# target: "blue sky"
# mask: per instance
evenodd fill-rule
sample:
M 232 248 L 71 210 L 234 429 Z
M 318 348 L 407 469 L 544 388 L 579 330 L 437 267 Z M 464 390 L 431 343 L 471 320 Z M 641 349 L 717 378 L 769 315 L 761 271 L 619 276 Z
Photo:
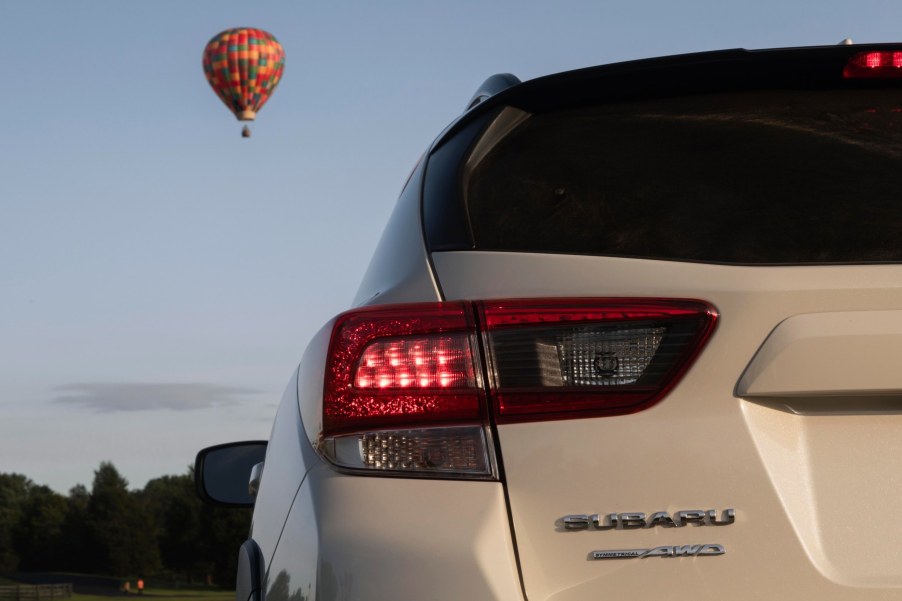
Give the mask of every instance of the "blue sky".
M 348 307 L 404 178 L 432 138 L 457 115 L 485 76 L 510 71 L 524 80 L 557 71 L 648 56 L 737 47 L 756 48 L 837 43 L 846 36 L 860 42 L 902 40 L 902 3 L 887 1 L 753 2 L 705 1 L 412 2 L 116 1 L 8 1 L 0 4 L 5 37 L 0 62 L 4 90 L 0 100 L 0 472 L 20 472 L 63 493 L 78 482 L 89 485 L 99 462 L 111 459 L 136 488 L 155 476 L 184 472 L 199 447 L 233 440 L 267 438 L 278 400 L 311 335 L 333 315 Z M 235 26 L 259 27 L 275 34 L 288 53 L 284 80 L 256 120 L 250 141 L 239 138 L 240 126 L 208 87 L 201 69 L 201 51 L 214 33 Z

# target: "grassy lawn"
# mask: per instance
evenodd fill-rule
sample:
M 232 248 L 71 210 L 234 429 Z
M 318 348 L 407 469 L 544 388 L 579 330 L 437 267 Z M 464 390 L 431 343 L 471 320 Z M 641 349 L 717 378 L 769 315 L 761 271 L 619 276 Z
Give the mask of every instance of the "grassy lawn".
M 173 589 L 151 588 L 146 588 L 144 593 L 158 597 L 166 597 L 167 601 L 174 601 L 177 599 L 192 599 L 196 601 L 235 601 L 235 591 L 209 590 Z M 140 597 L 138 599 L 133 601 L 139 601 Z
M 235 601 L 235 595 L 234 591 L 225 591 L 183 590 L 169 589 L 147 588 L 144 596 L 138 595 L 133 592 L 127 596 L 123 595 L 110 596 L 104 595 L 95 595 L 73 594 L 72 601 L 115 601 L 122 600 L 137 601 L 146 596 L 150 599 L 165 597 L 166 601 Z
M 221 590 L 212 590 L 201 588 L 172 588 L 150 587 L 146 588 L 143 595 L 138 595 L 136 589 L 136 581 L 130 581 L 132 589 L 129 595 L 118 594 L 108 595 L 91 595 L 74 593 L 70 601 L 145 601 L 172 601 L 235 601 L 235 591 Z M 15 581 L 0 577 L 0 586 L 14 585 L 21 584 Z M 49 597 L 42 597 L 41 601 L 49 601 Z

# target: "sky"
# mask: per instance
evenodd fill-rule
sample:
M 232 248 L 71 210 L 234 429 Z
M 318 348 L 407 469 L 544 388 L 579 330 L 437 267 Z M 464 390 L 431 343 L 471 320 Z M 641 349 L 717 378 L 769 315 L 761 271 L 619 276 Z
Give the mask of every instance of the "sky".
M 135 489 L 162 475 L 185 473 L 200 448 L 225 441 L 267 439 L 277 404 L 311 336 L 331 317 L 348 308 L 407 174 L 434 137 L 458 115 L 481 82 L 492 73 L 510 72 L 525 80 L 555 72 L 623 60 L 707 50 L 834 44 L 849 36 L 856 42 L 902 41 L 902 3 L 895 1 L 685 0 L 583 1 L 306 1 L 222 0 L 84 1 L 0 0 L 5 39 L 0 52 L 0 353 L 0 473 L 16 472 L 63 493 L 78 483 L 89 487 L 100 461 L 112 461 Z M 201 68 L 202 49 L 214 34 L 231 27 L 259 27 L 276 35 L 287 54 L 284 79 L 253 125 L 251 139 L 240 138 L 240 125 L 209 88 Z

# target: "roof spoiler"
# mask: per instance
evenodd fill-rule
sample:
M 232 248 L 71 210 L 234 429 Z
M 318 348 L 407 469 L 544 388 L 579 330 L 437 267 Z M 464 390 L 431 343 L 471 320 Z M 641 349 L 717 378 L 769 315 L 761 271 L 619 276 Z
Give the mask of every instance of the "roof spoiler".
M 491 76 L 483 82 L 466 106 L 466 110 L 470 110 L 474 107 L 490 97 L 508 88 L 521 83 L 520 79 L 514 75 L 509 73 L 499 73 Z

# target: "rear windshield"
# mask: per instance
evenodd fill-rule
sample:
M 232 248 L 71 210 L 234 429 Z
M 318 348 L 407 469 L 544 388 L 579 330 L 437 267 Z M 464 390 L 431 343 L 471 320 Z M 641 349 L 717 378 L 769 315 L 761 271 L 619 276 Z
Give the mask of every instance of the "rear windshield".
M 569 253 L 742 264 L 780 264 L 902 262 L 902 90 L 859 90 L 737 93 L 611 105 L 530 116 L 486 153 L 468 172 L 463 184 L 470 224 L 477 249 Z

